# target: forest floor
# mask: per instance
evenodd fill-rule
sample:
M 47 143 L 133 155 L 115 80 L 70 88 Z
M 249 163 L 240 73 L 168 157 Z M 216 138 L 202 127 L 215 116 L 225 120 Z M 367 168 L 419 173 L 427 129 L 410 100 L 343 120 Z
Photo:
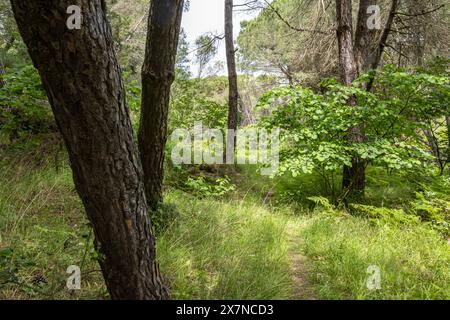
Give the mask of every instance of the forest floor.
M 289 246 L 288 253 L 291 269 L 293 282 L 293 299 L 300 300 L 317 300 L 318 298 L 313 285 L 312 284 L 309 279 L 308 260 L 307 256 L 300 254 L 303 240 L 299 235 L 301 231 L 298 224 L 290 222 L 287 226 L 286 230 Z
M 162 271 L 171 288 L 173 299 L 450 299 L 450 246 L 447 242 L 448 236 L 435 224 L 410 222 L 401 209 L 413 202 L 425 207 L 433 198 L 427 198 L 420 203 L 414 198 L 416 192 L 405 179 L 375 170 L 369 171 L 367 199 L 364 208 L 373 216 L 354 215 L 330 205 L 322 195 L 319 178 L 310 176 L 273 180 L 259 176 L 252 168 L 242 168 L 230 175 L 230 179 L 217 179 L 218 183 L 211 185 L 197 175 L 185 176 L 187 172 L 168 174 L 164 208 L 152 216 L 157 236 L 158 256 Z M 20 150 L 1 154 L 0 193 L 0 299 L 107 299 L 108 297 L 96 260 L 98 255 L 93 246 L 92 232 L 72 182 L 71 172 L 65 159 L 57 168 L 48 158 L 28 157 Z M 82 290 L 69 292 L 65 287 L 68 275 L 65 270 L 72 265 L 80 266 L 82 273 Z M 448 205 L 446 198 L 449 178 L 442 177 L 431 183 L 442 207 Z M 378 291 L 367 288 L 368 270 L 372 265 L 380 269 L 381 287 Z

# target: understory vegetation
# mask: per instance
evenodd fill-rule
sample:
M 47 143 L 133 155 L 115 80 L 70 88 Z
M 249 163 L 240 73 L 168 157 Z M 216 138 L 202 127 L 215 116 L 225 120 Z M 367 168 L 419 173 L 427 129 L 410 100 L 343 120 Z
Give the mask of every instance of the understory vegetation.
M 135 1 L 136 7 L 124 1 L 106 1 L 110 11 L 104 12 L 103 5 L 91 6 L 89 14 L 113 25 L 107 56 L 112 57 L 116 48 L 118 60 L 100 66 L 94 53 L 90 63 L 76 62 L 81 66 L 112 68 L 105 81 L 120 78 L 113 94 L 77 81 L 53 89 L 53 99 L 62 91 L 75 95 L 76 103 L 61 94 L 58 106 L 50 103 L 40 77 L 49 70 L 60 70 L 60 64 L 47 68 L 44 60 L 38 73 L 19 33 L 9 1 L 0 1 L 0 183 L 0 299 L 78 299 L 145 298 L 157 296 L 134 289 L 120 291 L 126 280 L 112 289 L 102 263 L 108 259 L 116 261 L 114 272 L 126 270 L 114 249 L 107 258 L 95 236 L 103 231 L 106 239 L 115 239 L 121 227 L 122 253 L 133 252 L 136 268 L 159 265 L 162 277 L 173 299 L 427 299 L 450 299 L 450 71 L 448 16 L 435 0 L 428 6 L 417 0 L 379 0 L 385 22 L 391 7 L 391 26 L 363 35 L 368 47 L 381 55 L 376 65 L 369 67 L 369 53 L 346 76 L 337 42 L 335 31 L 357 12 L 351 1 L 312 1 L 294 0 L 250 1 L 257 16 L 242 23 L 235 49 L 226 51 L 238 60 L 233 75 L 224 76 L 213 60 L 223 36 L 211 34 L 200 36 L 192 52 L 183 29 L 180 33 L 174 83 L 165 79 L 164 90 L 151 82 L 158 72 L 146 70 L 151 85 L 142 86 L 139 70 L 144 61 L 147 1 Z M 177 142 L 170 135 L 180 129 L 193 135 L 196 126 L 224 133 L 232 127 L 279 133 L 279 158 L 272 175 L 262 175 L 268 164 L 175 164 L 171 154 Z M 67 289 L 68 266 L 81 267 L 81 290 Z M 143 99 L 150 105 L 147 116 L 160 122 L 143 134 Z M 187 151 L 209 151 L 218 140 L 201 138 L 200 146 L 189 146 Z M 147 155 L 154 156 L 148 173 L 141 164 L 142 146 L 148 146 Z M 105 51 L 88 36 L 84 50 Z M 177 12 L 188 11 L 188 2 L 178 1 Z M 348 19 L 336 19 L 335 2 Z M 261 157 L 262 151 L 246 149 L 244 155 Z M 150 245 L 156 245 L 156 256 L 146 260 Z M 229 94 L 230 78 L 235 78 L 235 95 Z M 386 30 L 390 31 L 379 50 L 378 40 Z M 49 74 L 46 88 L 60 81 Z M 150 188 L 154 188 L 155 202 L 148 203 Z M 36 3 L 15 1 L 17 8 Z M 97 97 L 92 106 L 83 95 Z M 86 76 L 77 69 L 63 73 Z M 214 155 L 223 161 L 223 152 L 214 151 Z M 90 83 L 97 84 L 96 74 L 91 74 Z M 141 285 L 150 279 L 142 272 Z M 120 223 L 106 223 L 118 216 Z M 190 69 L 199 66 L 198 77 Z M 168 43 L 175 57 L 176 46 Z M 162 67 L 153 62 L 146 66 Z M 144 182 L 149 172 L 155 174 Z
M 449 239 L 450 183 L 448 177 L 429 178 L 427 190 L 414 176 L 406 177 L 380 169 L 370 170 L 366 201 L 346 209 L 335 207 L 326 197 L 326 190 L 320 185 L 321 177 L 312 175 L 293 177 L 288 175 L 277 178 L 273 186 L 270 178 L 260 176 L 251 165 L 233 169 L 226 181 L 227 191 L 219 195 L 204 191 L 218 186 L 219 176 L 209 175 L 202 179 L 194 176 L 189 179 L 203 182 L 178 189 L 167 186 L 165 206 L 153 214 L 154 227 L 157 231 L 158 251 L 161 267 L 176 299 L 444 299 L 450 298 L 449 283 L 450 250 Z M 40 158 L 39 149 L 24 159 L 22 149 L 32 150 L 32 146 L 2 150 L 2 164 L 0 203 L 0 227 L 1 299 L 106 299 L 108 295 L 96 260 L 98 255 L 94 248 L 92 231 L 73 185 L 70 168 L 63 156 L 55 167 L 54 157 Z M 303 269 L 305 280 L 301 289 L 310 293 L 308 297 L 298 297 L 291 259 L 297 255 L 305 257 Z M 69 265 L 79 265 L 82 269 L 82 291 L 68 291 L 65 287 Z M 381 270 L 381 289 L 373 291 L 367 289 L 368 266 L 378 266 Z

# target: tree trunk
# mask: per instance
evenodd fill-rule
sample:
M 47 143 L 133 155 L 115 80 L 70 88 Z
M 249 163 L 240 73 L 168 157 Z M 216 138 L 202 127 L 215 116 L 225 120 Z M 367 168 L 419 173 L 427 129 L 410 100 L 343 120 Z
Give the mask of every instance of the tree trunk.
M 386 47 L 388 38 L 392 30 L 392 28 L 396 14 L 399 3 L 399 0 L 392 0 L 390 9 L 387 21 L 379 41 L 378 47 L 376 51 L 375 57 L 372 64 L 371 69 L 375 69 L 380 65 L 383 54 Z
M 351 86 L 353 81 L 357 78 L 358 70 L 354 52 L 353 35 L 352 10 L 352 0 L 336 0 L 337 24 L 337 34 L 339 50 L 339 60 L 341 79 L 345 86 Z M 357 156 L 352 159 L 352 166 L 343 168 L 343 188 L 351 191 L 355 190 L 360 192 L 364 192 L 365 186 L 365 162 Z M 348 133 L 348 141 L 351 143 L 361 143 L 364 141 L 363 128 L 361 125 L 350 129 Z M 348 102 L 351 106 L 356 104 L 356 97 L 351 97 Z
M 237 76 L 235 56 L 235 50 L 233 38 L 233 0 L 225 0 L 225 31 L 226 53 L 228 73 L 229 91 L 229 99 L 228 122 L 228 129 L 236 131 L 238 122 L 238 104 L 239 96 L 238 91 Z M 229 159 L 234 158 L 234 152 L 236 141 L 235 136 L 229 134 L 227 138 L 227 148 L 226 148 Z
M 5 68 L 1 60 L 0 62 L 0 88 L 2 88 L 6 83 L 4 79 L 4 74 L 6 74 Z
M 447 163 L 450 163 L 450 116 L 447 116 L 446 118 L 447 130 L 448 142 L 447 159 Z
M 6 84 L 6 80 L 5 82 L 4 76 L 6 73 L 6 71 L 5 66 L 3 62 L 0 57 L 0 88 L 4 87 Z M 10 37 L 10 38 L 3 49 L 3 50 L 6 55 L 13 45 L 15 41 L 15 37 L 14 35 Z
M 399 0 L 392 0 L 390 9 L 387 21 L 378 43 L 376 50 L 371 58 L 371 62 L 370 69 L 375 70 L 379 67 L 384 52 L 386 47 L 388 38 L 392 30 L 393 25 L 399 3 Z M 367 85 L 367 89 L 369 92 L 372 88 L 375 78 L 373 75 L 369 80 Z M 401 54 L 400 57 L 401 59 Z
M 145 58 L 142 70 L 142 106 L 139 135 L 139 149 L 144 171 L 144 178 L 147 200 L 151 209 L 156 209 L 163 199 L 162 189 L 164 172 L 163 168 L 164 160 L 164 153 L 167 137 L 167 125 L 171 85 L 174 80 L 176 58 L 184 0 L 152 0 L 150 7 L 148 25 L 147 41 Z
M 156 258 L 155 242 L 146 204 L 142 169 L 135 144 L 119 66 L 115 54 L 111 30 L 106 18 L 104 0 L 55 1 L 35 0 L 31 1 L 11 0 L 12 5 L 19 29 L 35 66 L 39 72 L 57 123 L 67 147 L 75 185 L 94 230 L 96 246 L 100 253 L 99 261 L 107 287 L 113 299 L 168 299 L 168 290 L 163 286 Z M 83 19 L 81 29 L 70 30 L 66 28 L 67 8 L 75 3 L 81 8 Z
M 441 174 L 443 174 L 445 168 L 446 162 L 445 155 L 442 154 L 439 146 L 439 142 L 433 130 L 432 125 L 430 122 L 429 128 L 423 129 L 423 132 L 427 140 L 428 145 L 431 153 L 434 158 L 437 165 Z
M 339 58 L 340 72 L 342 81 L 345 86 L 351 86 L 353 81 L 357 78 L 357 67 L 355 61 L 353 38 L 352 8 L 352 0 L 336 0 L 337 18 L 337 34 L 339 50 Z
M 377 5 L 377 0 L 360 0 L 356 31 L 355 32 L 355 42 L 354 49 L 355 61 L 359 75 L 369 70 L 372 64 L 371 59 L 373 55 L 374 51 L 374 47 L 377 39 L 377 29 L 369 29 L 368 25 L 368 21 L 371 14 L 368 14 L 368 8 L 372 5 Z

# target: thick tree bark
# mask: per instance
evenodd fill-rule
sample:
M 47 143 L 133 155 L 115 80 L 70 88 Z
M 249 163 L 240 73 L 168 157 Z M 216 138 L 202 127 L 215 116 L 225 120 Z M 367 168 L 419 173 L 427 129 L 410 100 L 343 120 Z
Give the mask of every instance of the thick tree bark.
M 147 41 L 145 58 L 142 70 L 142 106 L 139 136 L 139 148 L 144 171 L 144 177 L 147 201 L 151 209 L 155 209 L 163 199 L 162 189 L 164 172 L 163 168 L 164 160 L 164 153 L 167 137 L 167 127 L 170 93 L 171 86 L 174 80 L 176 58 L 184 0 L 152 0 L 150 7 L 148 25 Z
M 119 67 L 115 54 L 111 30 L 106 18 L 103 0 L 35 0 L 31 1 L 11 0 L 16 20 L 33 62 L 39 72 L 54 114 L 68 151 L 75 184 L 95 233 L 96 246 L 101 254 L 100 264 L 107 287 L 113 299 L 168 299 L 168 291 L 163 285 L 156 259 L 155 241 L 146 205 L 142 169 L 135 144 Z M 81 8 L 83 20 L 81 29 L 70 30 L 66 29 L 67 9 L 70 5 L 77 5 Z
M 345 86 L 351 86 L 358 74 L 358 67 L 356 62 L 354 50 L 353 35 L 352 10 L 352 0 L 336 0 L 337 26 L 337 34 L 339 50 L 339 60 L 341 79 Z M 365 167 L 366 163 L 357 156 L 352 159 L 352 167 L 344 166 L 342 187 L 351 191 L 355 190 L 359 192 L 363 192 L 365 188 Z M 357 126 L 350 129 L 348 133 L 348 141 L 351 143 L 364 143 L 363 126 Z M 351 97 L 348 102 L 351 106 L 356 104 L 356 97 Z
M 228 71 L 229 93 L 228 128 L 230 130 L 237 131 L 238 119 L 238 102 L 239 98 L 236 67 L 235 50 L 233 36 L 233 0 L 225 0 L 225 33 L 226 51 L 227 67 Z M 228 135 L 227 140 L 227 149 L 229 157 L 231 150 L 234 150 L 236 141 L 235 136 Z

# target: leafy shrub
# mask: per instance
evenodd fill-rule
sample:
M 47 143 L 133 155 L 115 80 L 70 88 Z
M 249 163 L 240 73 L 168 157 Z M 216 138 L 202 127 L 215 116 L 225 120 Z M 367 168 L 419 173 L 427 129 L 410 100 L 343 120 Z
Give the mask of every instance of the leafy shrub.
M 47 133 L 56 131 L 57 130 L 48 101 L 37 71 L 31 66 L 23 66 L 7 72 L 5 76 L 6 85 L 0 91 L 0 117 L 1 131 L 10 136 L 10 140 L 16 140 L 20 138 L 25 134 Z
M 171 225 L 175 223 L 180 214 L 175 205 L 168 203 L 164 203 L 159 205 L 157 209 L 150 212 L 151 220 L 156 236 L 162 235 Z
M 350 87 L 345 87 L 332 80 L 328 80 L 323 83 L 323 92 L 318 93 L 304 87 L 283 87 L 272 90 L 263 95 L 257 105 L 260 110 L 266 110 L 269 115 L 262 119 L 262 125 L 271 129 L 277 127 L 282 130 L 279 175 L 289 171 L 294 176 L 304 173 L 319 172 L 325 179 L 332 180 L 331 174 L 341 171 L 343 166 L 350 166 L 352 158 L 357 157 L 371 163 L 386 167 L 392 170 L 416 170 L 433 164 L 433 158 L 424 142 L 421 129 L 427 128 L 427 124 L 434 119 L 442 116 L 449 112 L 450 94 L 448 78 L 425 74 L 413 73 L 388 67 L 378 75 L 374 93 L 368 92 L 359 85 L 367 79 L 368 75 L 364 75 Z M 349 130 L 357 126 L 364 128 L 364 143 L 351 142 L 347 139 Z M 351 97 L 356 97 L 356 106 L 351 106 L 348 102 Z
M 212 181 L 207 181 L 204 177 L 200 176 L 195 178 L 189 177 L 185 184 L 188 191 L 190 191 L 196 195 L 202 197 L 220 197 L 225 195 L 235 190 L 235 185 L 231 184 L 230 180 L 227 176 L 218 178 Z
M 416 224 L 420 222 L 419 218 L 416 216 L 408 214 L 402 209 L 395 209 L 383 207 L 382 208 L 365 205 L 357 204 L 351 204 L 350 207 L 352 209 L 352 213 L 357 216 L 361 216 L 367 218 L 372 221 L 376 222 L 380 221 L 384 223 L 401 224 Z
M 417 193 L 416 195 L 417 199 L 411 203 L 412 207 L 412 211 L 424 221 L 430 223 L 433 228 L 441 233 L 446 237 L 450 236 L 450 201 L 443 199 L 437 198 L 433 192 L 428 191 L 424 193 Z
M 225 128 L 227 123 L 227 117 L 228 107 L 226 101 L 222 101 L 221 97 L 214 97 L 210 87 L 209 82 L 215 84 L 214 79 L 196 79 L 194 80 L 179 80 L 174 86 L 173 93 L 171 99 L 169 119 L 169 131 L 180 128 L 186 128 L 190 129 L 194 126 L 195 122 L 202 122 L 203 126 L 210 128 Z

